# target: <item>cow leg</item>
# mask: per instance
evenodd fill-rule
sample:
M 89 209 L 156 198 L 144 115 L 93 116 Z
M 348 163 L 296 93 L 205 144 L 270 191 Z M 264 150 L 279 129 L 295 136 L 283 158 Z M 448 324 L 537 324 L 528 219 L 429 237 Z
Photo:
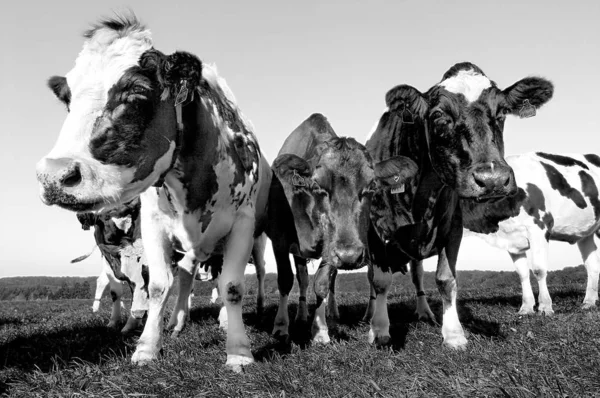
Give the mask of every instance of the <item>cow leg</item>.
M 598 256 L 597 246 L 595 240 L 594 235 L 585 238 L 578 242 L 579 249 L 587 271 L 587 284 L 586 293 L 582 307 L 584 309 L 589 309 L 595 307 L 598 299 L 598 281 L 600 270 L 600 259 Z
M 147 258 L 149 269 L 149 292 L 148 315 L 144 329 L 132 358 L 134 364 L 143 365 L 156 358 L 162 345 L 163 316 L 167 299 L 173 282 L 172 253 L 171 243 L 162 226 L 160 212 L 158 208 L 157 197 L 154 190 L 148 190 L 141 195 L 142 202 L 141 213 L 141 225 L 144 250 Z
M 389 323 L 387 296 L 392 284 L 393 276 L 391 269 L 385 270 L 374 264 L 370 264 L 368 270 L 368 276 L 372 291 L 376 293 L 373 308 L 373 315 L 370 322 L 371 327 L 369 332 L 368 339 L 369 343 L 381 346 L 388 345 L 391 339 L 389 331 L 390 321 Z
M 235 371 L 241 371 L 241 367 L 254 361 L 250 348 L 250 342 L 245 331 L 242 316 L 242 302 L 245 289 L 244 284 L 244 273 L 252 248 L 253 242 L 252 238 L 254 231 L 254 215 L 240 217 L 233 226 L 224 251 L 224 260 L 221 274 L 218 281 L 219 289 L 227 314 L 228 325 L 226 346 L 227 358 L 226 365 Z
M 294 256 L 294 261 L 296 269 L 296 276 L 299 286 L 299 298 L 298 307 L 295 319 L 295 324 L 301 323 L 306 324 L 308 321 L 307 296 L 309 281 L 307 265 L 307 260 L 301 257 Z
M 316 296 L 316 302 L 317 306 L 311 330 L 313 343 L 327 343 L 330 341 L 326 319 L 326 313 L 327 299 L 330 283 L 331 266 L 323 261 L 322 261 L 315 275 L 314 282 L 314 289 Z
M 104 292 L 109 284 L 109 280 L 104 268 L 98 277 L 96 283 L 96 288 L 92 310 L 94 313 L 98 312 L 100 304 L 101 299 Z
M 123 293 L 123 289 L 122 282 L 114 277 L 112 274 L 107 274 L 108 279 L 109 281 L 111 298 L 113 303 L 112 306 L 111 317 L 107 327 L 112 328 L 117 328 L 121 321 L 121 315 L 122 303 L 121 298 Z
M 194 278 L 198 264 L 193 253 L 188 252 L 179 263 L 179 290 L 175 307 L 172 312 L 169 323 L 167 327 L 173 329 L 171 337 L 176 338 L 184 328 L 189 312 L 190 297 L 193 285 Z
M 546 315 L 552 315 L 554 312 L 552 306 L 552 300 L 549 293 L 546 280 L 547 276 L 548 258 L 548 250 L 549 243 L 545 236 L 545 232 L 539 229 L 535 229 L 530 232 L 529 236 L 531 248 L 528 253 L 529 266 L 537 280 L 539 289 L 538 300 L 538 313 Z
M 526 315 L 535 313 L 534 308 L 535 300 L 530 281 L 530 272 L 527 257 L 525 253 L 513 254 L 515 253 L 509 253 L 519 276 L 521 282 L 522 294 L 522 303 L 518 313 L 520 315 Z
M 362 319 L 362 322 L 369 323 L 370 323 L 374 313 L 375 308 L 376 294 L 376 293 L 370 279 L 368 279 L 369 283 L 370 292 L 369 299 L 365 313 L 365 314 Z
M 330 279 L 329 290 L 328 305 L 327 309 L 329 317 L 335 319 L 339 319 L 339 311 L 335 295 L 335 288 L 336 280 L 338 272 L 337 268 L 331 267 Z
M 277 277 L 279 294 L 280 296 L 277 314 L 275 318 L 273 331 L 272 334 L 278 339 L 285 342 L 289 339 L 289 326 L 288 303 L 289 294 L 293 286 L 293 274 L 287 249 L 282 250 L 282 248 L 274 241 L 272 241 L 274 254 L 277 267 Z
M 456 271 L 456 263 L 462 235 L 462 226 L 457 226 L 456 222 L 450 232 L 448 243 L 441 249 L 439 254 L 436 275 L 436 283 L 443 302 L 442 334 L 444 345 L 456 349 L 464 349 L 467 343 L 467 340 L 459 320 L 456 305 L 457 292 Z
M 412 260 L 411 263 L 410 268 L 412 280 L 416 290 L 417 296 L 416 310 L 415 313 L 418 317 L 419 320 L 423 320 L 432 322 L 437 324 L 435 317 L 430 308 L 427 301 L 427 298 L 424 291 L 423 280 L 423 262 L 421 261 Z
M 211 298 L 210 302 L 214 305 L 217 301 L 219 297 L 219 293 L 217 283 L 215 280 L 215 285 L 212 290 L 211 294 Z
M 252 255 L 254 259 L 255 266 L 258 285 L 257 298 L 257 314 L 259 317 L 263 315 L 264 309 L 265 292 L 264 288 L 265 268 L 265 263 L 264 256 L 267 238 L 266 234 L 264 233 L 254 239 L 254 244 L 252 250 Z

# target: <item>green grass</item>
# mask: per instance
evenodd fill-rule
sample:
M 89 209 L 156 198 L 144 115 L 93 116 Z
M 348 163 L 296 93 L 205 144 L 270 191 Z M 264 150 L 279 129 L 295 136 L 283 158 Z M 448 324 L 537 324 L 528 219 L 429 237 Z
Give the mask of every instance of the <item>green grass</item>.
M 266 314 L 259 320 L 254 312 L 255 297 L 249 296 L 244 301 L 244 318 L 257 362 L 238 375 L 225 368 L 224 333 L 219 330 L 216 318 L 219 309 L 204 297 L 195 298 L 191 322 L 178 339 L 166 337 L 161 359 L 145 368 L 129 364 L 136 337 L 124 338 L 117 332 L 106 329 L 110 307 L 107 301 L 98 315 L 90 312 L 92 300 L 36 302 L 0 302 L 0 394 L 17 397 L 62 397 L 79 396 L 118 397 L 370 397 L 587 397 L 600 396 L 600 311 L 594 310 L 585 312 L 578 309 L 583 297 L 584 285 L 578 284 L 550 286 L 556 313 L 553 317 L 535 316 L 521 317 L 516 314 L 521 301 L 517 286 L 479 289 L 461 285 L 459 292 L 459 316 L 468 334 L 469 344 L 465 351 L 458 352 L 442 348 L 440 327 L 415 320 L 413 291 L 396 289 L 390 300 L 393 346 L 379 350 L 366 343 L 368 326 L 360 323 L 367 297 L 363 293 L 339 294 L 341 321 L 331 326 L 332 344 L 312 346 L 308 341 L 308 325 L 300 325 L 295 329 L 292 346 L 280 346 L 270 335 L 276 310 L 277 295 L 268 295 Z M 438 293 L 430 288 L 427 293 L 433 311 L 440 318 L 441 306 Z M 292 320 L 297 307 L 290 305 L 290 313 Z

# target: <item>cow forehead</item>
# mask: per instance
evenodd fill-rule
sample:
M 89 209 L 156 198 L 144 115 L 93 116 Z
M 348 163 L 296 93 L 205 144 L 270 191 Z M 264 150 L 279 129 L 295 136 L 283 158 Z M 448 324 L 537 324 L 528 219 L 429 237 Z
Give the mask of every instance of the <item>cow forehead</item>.
M 119 80 L 128 69 L 139 64 L 139 60 L 142 54 L 152 48 L 152 43 L 150 31 L 142 28 L 130 30 L 123 32 L 105 28 L 98 28 L 85 43 L 75 62 L 75 66 L 66 76 L 72 96 L 72 103 L 82 97 L 90 97 L 105 103 L 108 97 L 108 92 Z
M 488 77 L 472 69 L 468 70 L 461 70 L 456 74 L 442 81 L 439 85 L 449 92 L 456 94 L 462 94 L 469 103 L 475 102 L 481 95 L 483 91 L 493 86 L 492 83 Z

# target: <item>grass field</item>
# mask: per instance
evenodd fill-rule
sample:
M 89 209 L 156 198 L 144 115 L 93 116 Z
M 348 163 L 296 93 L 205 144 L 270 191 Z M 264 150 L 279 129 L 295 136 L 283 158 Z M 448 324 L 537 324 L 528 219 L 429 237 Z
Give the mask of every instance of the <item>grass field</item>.
M 17 397 L 53 397 L 84 396 L 113 397 L 334 397 L 590 397 L 600 396 L 600 311 L 585 311 L 578 309 L 583 298 L 584 284 L 550 285 L 556 313 L 553 317 L 535 316 L 521 317 L 516 314 L 520 304 L 518 285 L 485 288 L 459 285 L 459 315 L 468 334 L 469 346 L 465 351 L 457 352 L 442 348 L 440 327 L 415 320 L 413 290 L 397 289 L 390 299 L 393 347 L 378 349 L 366 343 L 368 326 L 360 323 L 367 299 L 365 293 L 339 294 L 341 320 L 330 328 L 333 343 L 326 345 L 311 345 L 308 341 L 308 325 L 297 325 L 291 346 L 280 346 L 270 335 L 276 310 L 277 295 L 268 295 L 266 314 L 258 320 L 254 312 L 255 297 L 245 297 L 244 316 L 257 363 L 236 374 L 225 368 L 224 333 L 219 330 L 217 322 L 218 306 L 210 304 L 204 296 L 195 299 L 191 322 L 178 339 L 166 337 L 162 358 L 152 365 L 140 368 L 129 364 L 136 337 L 123 338 L 119 333 L 105 328 L 109 315 L 109 303 L 105 302 L 99 314 L 91 314 L 91 300 L 35 302 L 0 302 L 0 394 Z M 426 291 L 433 311 L 439 318 L 442 312 L 438 293 L 431 288 Z M 290 305 L 292 320 L 297 307 Z M 297 303 L 297 295 L 290 302 Z

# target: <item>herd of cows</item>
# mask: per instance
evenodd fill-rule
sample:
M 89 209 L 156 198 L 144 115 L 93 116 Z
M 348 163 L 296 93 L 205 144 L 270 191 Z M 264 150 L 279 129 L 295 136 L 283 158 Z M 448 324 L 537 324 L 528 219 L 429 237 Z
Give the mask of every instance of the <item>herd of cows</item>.
M 154 48 L 149 31 L 133 17 L 119 17 L 101 22 L 85 33 L 85 42 L 72 70 L 65 77 L 53 76 L 47 83 L 69 112 L 54 147 L 36 166 L 42 201 L 75 212 L 84 229 L 91 229 L 106 263 L 97 288 L 101 290 L 110 283 L 113 300 L 112 326 L 120 321 L 121 280 L 133 288 L 132 308 L 124 332 L 137 328 L 148 317 L 131 361 L 142 365 L 156 358 L 162 345 L 163 313 L 174 278 L 179 277 L 179 292 L 169 324 L 176 336 L 185 326 L 194 276 L 209 273 L 216 280 L 222 301 L 221 325 L 227 329 L 227 363 L 234 371 L 254 361 L 242 319 L 245 269 L 251 257 L 260 283 L 256 310 L 264 308 L 264 253 L 267 237 L 271 240 L 276 261 L 280 301 L 272 332 L 281 340 L 289 337 L 288 297 L 295 281 L 289 255 L 293 254 L 300 291 L 297 321 L 307 321 L 306 297 L 308 286 L 307 259 L 322 259 L 314 280 L 317 307 L 312 325 L 313 342 L 329 342 L 326 313 L 337 314 L 334 292 L 336 271 L 367 267 L 371 293 L 365 319 L 370 322 L 369 342 L 380 345 L 390 342 L 387 297 L 394 273 L 410 271 L 415 285 L 419 317 L 434 318 L 423 291 L 423 259 L 438 255 L 436 282 L 443 302 L 442 331 L 444 346 L 460 349 L 468 343 L 457 313 L 456 262 L 464 228 L 479 234 L 490 243 L 509 252 L 521 277 L 523 298 L 520 314 L 533 313 L 535 301 L 529 280 L 530 268 L 539 282 L 539 312 L 552 314 L 552 303 L 546 284 L 549 239 L 578 243 L 589 276 L 583 307 L 593 307 L 598 298 L 599 257 L 596 251 L 600 223 L 600 157 L 596 155 L 566 156 L 540 152 L 504 158 L 503 128 L 507 115 L 530 117 L 553 97 L 553 83 L 540 77 L 527 77 L 502 90 L 478 66 L 467 62 L 454 65 L 425 93 L 405 84 L 394 87 L 385 96 L 386 107 L 364 145 L 352 138 L 338 137 L 324 115 L 312 114 L 288 136 L 272 165 L 266 161 L 250 123 L 244 118 L 223 78 L 194 55 L 179 51 L 167 56 Z

